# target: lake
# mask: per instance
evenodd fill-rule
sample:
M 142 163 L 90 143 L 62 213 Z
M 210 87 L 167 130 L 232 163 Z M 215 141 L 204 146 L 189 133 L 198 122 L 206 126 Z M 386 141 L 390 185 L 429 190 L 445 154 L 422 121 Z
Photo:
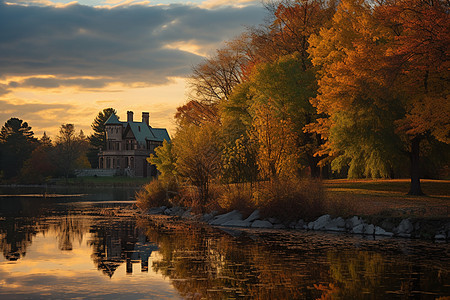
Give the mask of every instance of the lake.
M 436 299 L 450 295 L 450 259 L 448 243 L 392 238 L 371 239 L 348 234 L 284 230 L 260 230 L 220 228 L 158 216 L 145 217 L 134 213 L 132 200 L 134 193 L 133 188 L 68 188 L 48 189 L 44 199 L 42 188 L 2 188 L 0 194 L 0 299 L 59 299 L 63 298 L 120 299 L 361 299 Z

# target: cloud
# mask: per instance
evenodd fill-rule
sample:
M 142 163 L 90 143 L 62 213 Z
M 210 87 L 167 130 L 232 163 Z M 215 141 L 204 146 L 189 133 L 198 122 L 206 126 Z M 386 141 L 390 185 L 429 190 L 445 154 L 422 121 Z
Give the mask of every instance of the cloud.
M 100 88 L 111 82 L 122 82 L 126 84 L 141 83 L 149 86 L 169 83 L 169 77 L 184 77 L 189 75 L 191 66 L 201 61 L 201 54 L 215 49 L 225 40 L 232 38 L 249 26 L 261 23 L 265 11 L 260 5 L 238 6 L 222 6 L 210 9 L 193 5 L 183 5 L 179 4 L 151 6 L 145 5 L 121 5 L 111 8 L 87 6 L 76 4 L 62 6 L 10 5 L 0 1 L 0 77 L 24 76 L 31 77 L 18 85 L 45 88 L 55 88 L 63 86 L 76 86 L 90 88 Z M 0 93 L 7 93 L 11 87 L 0 86 Z M 39 75 L 52 75 L 48 78 L 39 78 Z M 43 0 L 34 3 L 48 3 Z M 85 79 L 90 76 L 96 79 Z
M 8 101 L 0 100 L 0 120 L 7 120 L 13 117 L 18 117 L 28 123 L 36 133 L 36 129 L 40 131 L 45 128 L 55 133 L 57 132 L 57 128 L 63 123 L 66 123 L 65 118 L 69 116 L 71 117 L 75 116 L 74 106 L 70 104 L 57 104 L 35 103 L 26 103 L 16 99 L 14 104 Z M 1 123 L 0 126 L 4 126 Z

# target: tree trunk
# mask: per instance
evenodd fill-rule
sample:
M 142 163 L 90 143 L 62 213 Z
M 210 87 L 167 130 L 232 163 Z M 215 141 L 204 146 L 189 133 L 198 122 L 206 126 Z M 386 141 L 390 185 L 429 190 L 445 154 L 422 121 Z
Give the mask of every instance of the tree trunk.
M 410 160 L 411 162 L 411 181 L 410 190 L 408 194 L 411 195 L 424 195 L 421 189 L 420 180 L 420 166 L 419 161 L 420 149 L 420 145 L 421 137 L 416 137 L 412 139 L 411 144 Z

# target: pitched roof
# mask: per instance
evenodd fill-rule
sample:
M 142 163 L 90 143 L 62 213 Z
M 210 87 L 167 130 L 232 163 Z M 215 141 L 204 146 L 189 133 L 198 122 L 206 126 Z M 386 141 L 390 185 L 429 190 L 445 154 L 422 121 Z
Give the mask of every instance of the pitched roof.
M 144 122 L 122 122 L 118 120 L 117 116 L 113 113 L 108 119 L 105 123 L 105 125 L 121 125 L 125 128 L 125 132 L 129 128 L 132 132 L 138 143 L 145 143 L 146 140 L 151 141 L 157 141 L 162 142 L 165 140 L 170 141 L 169 135 L 166 129 L 162 128 L 153 128 Z
M 170 139 L 169 135 L 166 129 L 162 128 L 151 128 L 151 129 L 153 133 L 159 141 L 162 141 L 167 140 L 169 143 Z
M 112 113 L 105 123 L 103 124 L 108 125 L 122 125 L 122 122 L 119 121 L 117 116 L 114 114 L 116 113 Z

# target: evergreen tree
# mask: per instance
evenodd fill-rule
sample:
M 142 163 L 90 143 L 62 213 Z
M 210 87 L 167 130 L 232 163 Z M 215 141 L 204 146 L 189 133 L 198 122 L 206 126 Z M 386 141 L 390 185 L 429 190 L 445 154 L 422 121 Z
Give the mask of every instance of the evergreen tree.
M 18 174 L 23 165 L 23 162 L 29 158 L 33 150 L 37 145 L 37 139 L 33 136 L 34 134 L 27 122 L 25 122 L 17 118 L 10 118 L 2 128 L 0 134 L 0 143 L 2 144 L 1 163 L 1 169 L 5 178 L 12 178 Z

